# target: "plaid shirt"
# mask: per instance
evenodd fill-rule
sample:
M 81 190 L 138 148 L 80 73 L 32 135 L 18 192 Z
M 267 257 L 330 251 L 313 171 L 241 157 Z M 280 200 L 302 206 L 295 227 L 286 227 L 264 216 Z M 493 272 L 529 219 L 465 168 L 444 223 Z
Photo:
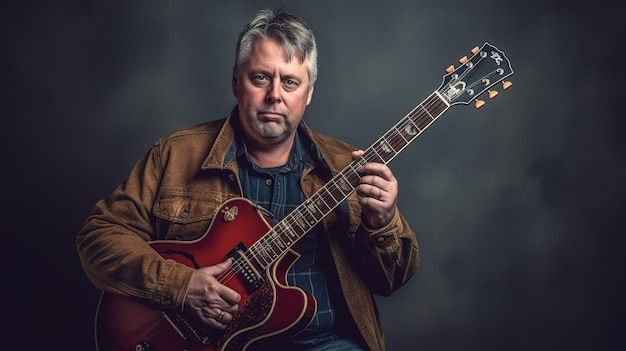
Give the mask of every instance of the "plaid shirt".
M 236 138 L 236 152 L 240 179 L 245 197 L 272 213 L 276 221 L 280 221 L 306 199 L 300 187 L 300 179 L 304 170 L 313 164 L 311 156 L 306 153 L 297 132 L 294 144 L 288 163 L 280 167 L 270 168 L 259 168 L 248 156 L 245 143 L 241 138 Z M 335 318 L 335 310 L 330 298 L 326 275 L 323 266 L 323 247 L 318 241 L 319 224 L 307 233 L 299 243 L 298 252 L 301 256 L 289 271 L 287 277 L 289 285 L 299 287 L 315 297 L 317 301 L 317 311 L 314 319 L 308 327 L 291 340 L 296 344 L 317 344 L 332 337 Z

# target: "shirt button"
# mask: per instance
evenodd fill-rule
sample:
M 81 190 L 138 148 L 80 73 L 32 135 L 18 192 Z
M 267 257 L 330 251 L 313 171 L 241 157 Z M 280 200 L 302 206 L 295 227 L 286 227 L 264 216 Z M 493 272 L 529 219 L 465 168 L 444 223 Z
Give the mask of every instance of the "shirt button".
M 267 184 L 265 185 L 271 186 L 272 184 L 272 179 L 266 179 L 265 183 Z

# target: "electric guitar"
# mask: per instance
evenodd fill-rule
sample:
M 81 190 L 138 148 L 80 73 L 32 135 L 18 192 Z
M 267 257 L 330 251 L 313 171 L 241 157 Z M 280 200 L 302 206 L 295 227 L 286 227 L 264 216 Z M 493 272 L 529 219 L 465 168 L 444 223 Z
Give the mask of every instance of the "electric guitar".
M 97 350 L 102 351 L 184 351 L 240 351 L 277 335 L 293 335 L 305 328 L 314 317 L 317 306 L 314 298 L 299 288 L 287 286 L 286 272 L 300 256 L 293 247 L 301 238 L 350 195 L 359 184 L 361 167 L 370 162 L 388 163 L 453 105 L 474 103 L 478 109 L 486 102 L 478 98 L 484 93 L 491 99 L 499 93 L 492 88 L 501 82 L 504 90 L 512 84 L 505 79 L 514 73 L 504 53 L 487 42 L 481 47 L 473 48 L 471 58 L 463 57 L 458 67 L 450 66 L 439 88 L 417 106 L 367 149 L 362 157 L 355 160 L 335 176 L 318 191 L 279 222 L 272 226 L 260 207 L 243 198 L 231 199 L 222 204 L 206 234 L 194 241 L 153 241 L 148 244 L 163 257 L 196 268 L 218 264 L 228 257 L 232 258 L 232 267 L 216 279 L 241 294 L 240 309 L 225 331 L 218 331 L 185 319 L 182 315 L 163 312 L 146 306 L 128 298 L 106 293 L 101 294 L 96 315 L 95 336 Z

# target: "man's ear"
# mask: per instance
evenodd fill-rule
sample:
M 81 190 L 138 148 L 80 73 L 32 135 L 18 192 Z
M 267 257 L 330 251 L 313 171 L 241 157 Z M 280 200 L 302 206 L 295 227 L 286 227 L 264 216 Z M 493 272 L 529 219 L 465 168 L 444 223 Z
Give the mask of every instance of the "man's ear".
M 233 67 L 232 82 L 232 88 L 233 94 L 237 99 L 237 76 L 236 67 Z
M 314 89 L 314 86 L 312 86 L 308 89 L 310 89 L 308 93 L 307 101 L 306 105 L 308 106 L 312 100 L 313 93 Z

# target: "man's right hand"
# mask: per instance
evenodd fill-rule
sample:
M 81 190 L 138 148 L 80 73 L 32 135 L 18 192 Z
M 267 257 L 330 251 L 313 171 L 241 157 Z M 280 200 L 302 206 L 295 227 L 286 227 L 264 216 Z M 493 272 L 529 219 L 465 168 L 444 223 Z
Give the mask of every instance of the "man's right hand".
M 223 330 L 232 319 L 234 314 L 238 311 L 238 304 L 241 299 L 240 294 L 219 282 L 216 278 L 231 267 L 231 259 L 228 259 L 214 266 L 204 267 L 195 271 L 192 277 L 184 302 L 184 306 L 183 310 L 186 316 L 190 316 L 195 319 L 216 329 Z

